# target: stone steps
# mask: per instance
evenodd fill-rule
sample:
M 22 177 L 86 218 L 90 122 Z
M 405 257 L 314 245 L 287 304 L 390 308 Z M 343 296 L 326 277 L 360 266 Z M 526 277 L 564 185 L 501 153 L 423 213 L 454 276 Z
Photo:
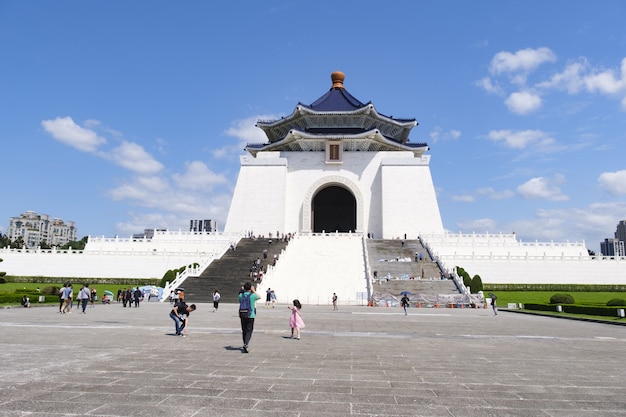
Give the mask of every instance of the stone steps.
M 441 280 L 441 272 L 437 263 L 433 261 L 419 240 L 406 240 L 403 245 L 401 240 L 367 240 L 369 262 L 372 273 L 376 271 L 377 280 L 374 285 L 374 292 L 387 293 L 398 297 L 402 291 L 408 291 L 414 294 L 427 294 L 431 295 L 460 293 L 452 280 Z
M 279 256 L 282 250 L 286 247 L 287 243 L 273 239 L 271 245 L 268 238 L 258 239 L 243 238 L 237 245 L 236 250 L 229 250 L 219 259 L 213 262 L 197 277 L 187 278 L 183 285 L 185 289 L 185 298 L 187 302 L 212 302 L 213 292 L 217 289 L 220 293 L 222 302 L 236 302 L 239 290 L 244 283 L 251 280 L 250 275 L 250 268 L 256 259 L 260 258 L 262 268 L 266 270 L 267 264 L 272 263 L 274 255 Z M 263 250 L 267 250 L 267 259 L 263 258 Z

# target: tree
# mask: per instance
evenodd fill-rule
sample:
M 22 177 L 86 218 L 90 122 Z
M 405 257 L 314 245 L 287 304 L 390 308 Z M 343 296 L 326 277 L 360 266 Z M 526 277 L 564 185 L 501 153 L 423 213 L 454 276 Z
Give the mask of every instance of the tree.
M 478 275 L 476 275 L 472 278 L 470 286 L 470 291 L 472 294 L 476 294 L 481 291 L 483 291 L 483 286 L 481 277 Z
M 10 248 L 15 249 L 20 249 L 24 247 L 25 245 L 25 243 L 22 236 L 17 236 L 19 237 L 12 242 L 11 241 Z
M 61 246 L 60 245 L 60 249 L 69 249 L 70 247 L 74 250 L 82 250 L 84 249 L 86 245 L 88 240 L 88 236 L 84 236 L 81 240 L 77 241 L 71 241 Z
M 11 241 L 7 235 L 5 234 L 0 234 L 0 248 L 6 248 L 10 247 L 11 243 Z

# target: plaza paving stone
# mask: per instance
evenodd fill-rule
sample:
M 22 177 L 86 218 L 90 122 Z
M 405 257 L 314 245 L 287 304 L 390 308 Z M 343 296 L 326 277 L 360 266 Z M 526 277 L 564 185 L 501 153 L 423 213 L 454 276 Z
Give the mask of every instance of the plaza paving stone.
M 260 301 L 249 355 L 241 352 L 241 336 L 236 304 L 222 304 L 215 314 L 211 304 L 198 304 L 198 310 L 192 314 L 186 338 L 175 336 L 169 304 L 152 302 L 137 308 L 124 308 L 119 304 L 99 305 L 82 314 L 75 308 L 71 314 L 58 314 L 58 308 L 45 306 L 0 309 L 0 416 L 118 416 L 235 417 L 433 416 L 474 417 L 489 416 L 614 417 L 626 415 L 626 368 L 623 357 L 626 350 L 626 327 L 501 312 L 498 316 L 486 309 L 411 309 L 406 317 L 399 308 L 344 306 L 334 312 L 331 306 L 303 305 L 302 314 L 306 325 L 301 340 L 291 340 L 288 324 L 290 312 L 284 303 L 267 310 Z

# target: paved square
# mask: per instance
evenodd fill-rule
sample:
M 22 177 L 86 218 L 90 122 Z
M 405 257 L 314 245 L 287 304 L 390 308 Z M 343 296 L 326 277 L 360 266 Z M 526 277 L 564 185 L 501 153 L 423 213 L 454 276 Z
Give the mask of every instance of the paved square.
M 289 339 L 289 311 L 284 303 L 267 310 L 260 301 L 249 355 L 241 353 L 241 336 L 236 305 L 222 304 L 215 314 L 211 304 L 198 304 L 198 310 L 192 314 L 187 338 L 174 336 L 174 323 L 168 316 L 171 305 L 153 302 L 126 309 L 117 304 L 86 309 L 88 314 L 59 314 L 54 307 L 0 309 L 0 389 L 0 416 L 165 416 L 172 417 L 241 416 L 302 417 L 325 416 L 551 416 L 555 417 L 602 416 L 620 417 L 626 414 L 626 327 L 548 318 L 503 312 L 496 316 L 488 309 L 411 309 L 406 317 L 399 308 L 344 307 L 334 312 L 331 306 L 303 306 L 302 313 L 306 325 L 300 341 Z

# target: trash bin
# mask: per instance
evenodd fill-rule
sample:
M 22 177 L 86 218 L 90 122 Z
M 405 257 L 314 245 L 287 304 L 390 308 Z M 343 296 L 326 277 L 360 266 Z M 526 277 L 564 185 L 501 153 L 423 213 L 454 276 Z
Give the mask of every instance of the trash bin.
M 40 303 L 44 303 L 45 301 L 45 296 L 41 295 L 38 298 L 38 302 Z

